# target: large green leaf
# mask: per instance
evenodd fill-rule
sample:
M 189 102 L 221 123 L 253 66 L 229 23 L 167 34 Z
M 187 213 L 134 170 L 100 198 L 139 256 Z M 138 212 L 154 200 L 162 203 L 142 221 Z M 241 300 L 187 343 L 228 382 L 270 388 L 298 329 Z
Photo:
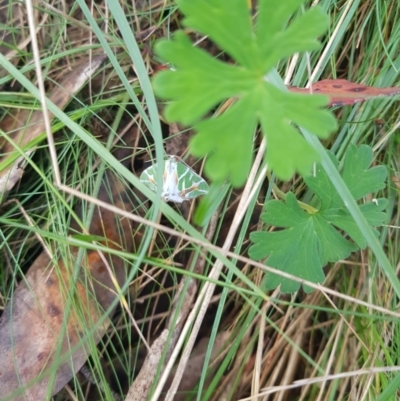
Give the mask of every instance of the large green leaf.
M 156 46 L 156 53 L 174 68 L 157 73 L 153 82 L 155 92 L 159 97 L 170 100 L 165 110 L 165 115 L 168 120 L 194 126 L 198 133 L 191 142 L 191 152 L 198 157 L 209 155 L 205 168 L 206 174 L 213 180 L 220 183 L 227 179 L 235 186 L 243 185 L 247 177 L 252 160 L 253 148 L 253 136 L 259 124 L 267 140 L 266 160 L 279 179 L 289 179 L 296 170 L 303 174 L 309 173 L 314 162 L 318 160 L 318 154 L 300 135 L 295 126 L 301 126 L 323 139 L 336 128 L 336 122 L 331 113 L 323 108 L 328 102 L 326 97 L 290 93 L 277 88 L 266 79 L 267 75 L 277 64 L 281 58 L 287 57 L 297 52 L 312 51 L 320 46 L 317 37 L 325 32 L 329 20 L 317 6 L 301 14 L 288 25 L 288 21 L 296 9 L 303 4 L 303 0 L 259 0 L 258 17 L 253 22 L 246 0 L 178 0 L 177 4 L 185 15 L 184 24 L 188 27 L 208 36 L 224 51 L 231 56 L 235 63 L 225 63 L 216 59 L 205 51 L 195 47 L 183 31 L 179 31 L 169 40 L 162 40 Z M 232 106 L 221 115 L 209 118 L 207 113 L 229 97 L 235 99 Z

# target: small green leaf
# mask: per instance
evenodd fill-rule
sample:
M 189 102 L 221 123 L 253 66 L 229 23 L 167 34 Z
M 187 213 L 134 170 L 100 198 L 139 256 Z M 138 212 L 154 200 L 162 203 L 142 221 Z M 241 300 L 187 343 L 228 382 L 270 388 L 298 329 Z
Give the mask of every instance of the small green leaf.
M 242 186 L 248 175 L 252 160 L 254 134 L 259 125 L 267 140 L 266 162 L 279 178 L 288 179 L 297 171 L 303 174 L 310 173 L 313 162 L 318 161 L 318 154 L 304 139 L 294 126 L 301 126 L 323 139 L 336 128 L 336 122 L 331 113 L 323 108 L 329 102 L 326 97 L 290 93 L 277 88 L 265 79 L 269 72 L 276 66 L 280 59 L 299 52 L 316 50 L 320 45 L 316 38 L 324 32 L 328 25 L 328 18 L 318 6 L 306 11 L 287 25 L 292 13 L 302 5 L 303 0 L 287 0 L 280 2 L 273 0 L 259 0 L 257 19 L 253 22 L 247 0 L 178 0 L 177 4 L 185 15 L 184 24 L 209 37 L 224 51 L 232 57 L 236 64 L 230 64 L 219 61 L 201 49 L 195 47 L 183 32 L 179 31 L 169 40 L 162 40 L 155 46 L 156 53 L 175 68 L 157 73 L 153 82 L 155 93 L 160 97 L 171 101 L 165 108 L 165 118 L 188 125 L 192 124 L 198 133 L 193 139 L 190 146 L 191 152 L 199 158 L 208 154 L 204 172 L 214 181 L 221 182 L 228 179 L 235 186 Z M 220 116 L 209 118 L 205 117 L 210 110 L 229 98 L 235 99 L 232 106 Z
M 366 241 L 323 169 L 318 165 L 315 176 L 305 178 L 306 183 L 314 192 L 320 203 L 320 208 L 317 213 L 311 214 L 301 209 L 294 194 L 289 192 L 286 196 L 285 203 L 275 200 L 267 202 L 266 211 L 261 217 L 268 225 L 283 228 L 279 231 L 251 233 L 250 238 L 254 244 L 249 251 L 250 257 L 256 260 L 267 258 L 267 265 L 315 283 L 322 283 L 324 279 L 323 267 L 329 262 L 334 262 L 346 258 L 353 252 L 366 247 Z M 363 145 L 358 148 L 354 145 L 350 145 L 345 157 L 342 174 L 344 180 L 351 190 L 356 199 L 385 187 L 386 169 L 382 166 L 370 168 L 373 154 L 370 147 Z M 375 199 L 359 206 L 371 226 L 380 226 L 385 222 L 386 218 L 384 211 L 387 205 L 387 199 Z M 293 292 L 299 288 L 301 284 L 268 272 L 268 281 L 267 288 L 272 289 L 280 285 L 283 292 Z M 353 242 L 347 239 L 338 230 L 343 231 Z M 332 154 L 333 160 L 338 167 L 338 163 Z M 311 288 L 305 287 L 306 292 Z
M 369 169 L 373 161 L 373 153 L 372 148 L 366 145 L 363 145 L 358 148 L 352 144 L 349 148 L 346 154 L 346 160 L 342 174 L 345 182 L 349 188 L 353 196 L 356 200 L 360 199 L 370 193 L 383 189 L 385 186 L 385 180 L 387 176 L 387 170 L 385 166 L 377 166 Z

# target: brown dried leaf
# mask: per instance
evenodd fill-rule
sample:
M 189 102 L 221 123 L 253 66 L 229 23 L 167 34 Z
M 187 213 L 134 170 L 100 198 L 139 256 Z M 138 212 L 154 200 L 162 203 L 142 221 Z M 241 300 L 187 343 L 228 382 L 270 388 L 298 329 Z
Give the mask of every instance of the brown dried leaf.
M 323 94 L 328 96 L 330 100 L 329 105 L 333 107 L 338 106 L 350 105 L 372 99 L 372 98 L 386 96 L 393 96 L 400 93 L 400 87 L 379 88 L 375 87 L 371 87 L 361 84 L 357 84 L 344 79 L 327 79 L 317 82 L 312 85 L 312 93 L 319 94 Z M 310 94 L 310 88 L 301 88 L 290 86 L 287 88 L 293 92 L 308 94 Z
M 78 251 L 74 246 L 70 248 L 71 260 L 58 260 L 56 268 L 45 251 L 37 258 L 15 291 L 0 320 L 0 354 L 2 358 L 0 366 L 0 382 L 1 396 L 7 396 L 16 401 L 39 401 L 47 399 L 46 395 L 55 394 L 63 387 L 83 365 L 89 354 L 88 341 L 98 342 L 109 325 L 109 319 L 98 327 L 92 339 L 83 338 L 104 314 L 116 297 L 116 290 L 106 265 L 98 252 L 90 250 L 83 261 L 77 283 L 74 282 L 74 258 Z M 89 231 L 90 235 L 104 237 L 103 245 L 113 249 L 121 249 L 131 253 L 134 247 L 132 235 L 132 227 L 129 221 L 101 208 L 97 208 Z M 125 186 L 109 171 L 105 176 L 99 195 L 99 199 L 126 210 L 132 210 L 132 201 L 125 191 Z M 126 267 L 122 259 L 114 255 L 105 254 L 105 258 L 120 286 L 125 281 Z M 72 306 L 65 328 L 65 309 L 70 295 L 74 291 Z M 126 157 L 131 148 L 120 148 L 118 158 Z M 55 374 L 54 385 L 50 387 L 49 380 Z M 80 232 L 76 224 L 72 224 L 73 232 Z M 136 239 L 141 238 L 138 233 Z
M 45 131 L 42 111 L 32 112 L 28 110 L 17 110 L 7 115 L 0 123 L 0 130 L 5 132 L 6 136 L 0 139 L 0 163 L 7 163 L 9 166 L 0 172 L 0 203 L 4 201 L 7 193 L 10 191 L 23 175 L 27 159 L 33 152 L 34 148 L 30 149 L 25 152 L 25 156 L 18 156 L 14 147 L 7 139 L 9 138 L 20 147 L 24 147 Z M 100 55 L 85 62 L 66 75 L 60 84 L 55 86 L 53 92 L 48 96 L 50 100 L 62 110 L 70 100 L 96 71 L 105 59 L 105 55 Z

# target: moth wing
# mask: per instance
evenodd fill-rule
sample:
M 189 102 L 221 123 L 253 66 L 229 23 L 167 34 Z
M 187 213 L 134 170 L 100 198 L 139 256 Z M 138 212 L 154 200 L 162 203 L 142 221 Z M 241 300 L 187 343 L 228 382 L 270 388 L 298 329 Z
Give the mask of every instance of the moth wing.
M 198 187 L 198 190 L 204 192 L 204 194 L 208 193 L 209 191 L 209 186 L 207 182 L 201 177 L 200 178 L 200 182 L 197 183 Z
M 140 181 L 145 184 L 148 188 L 155 192 L 157 191 L 156 174 L 157 168 L 157 164 L 153 164 L 142 172 L 140 176 Z
M 183 199 L 193 199 L 201 195 L 205 195 L 209 191 L 209 187 L 206 181 L 198 174 L 191 168 L 181 161 L 179 161 L 177 165 L 178 183 L 178 189 L 182 194 Z
M 195 182 L 192 187 L 193 189 L 189 191 L 185 194 L 185 199 L 193 199 L 199 196 L 206 195 L 209 191 L 209 186 L 206 181 L 202 178 L 200 176 L 200 180 Z

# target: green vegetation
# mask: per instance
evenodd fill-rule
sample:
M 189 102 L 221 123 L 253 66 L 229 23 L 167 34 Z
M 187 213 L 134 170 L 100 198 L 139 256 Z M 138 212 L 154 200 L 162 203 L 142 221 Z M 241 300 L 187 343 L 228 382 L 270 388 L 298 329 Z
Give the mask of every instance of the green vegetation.
M 232 334 L 227 355 L 209 382 L 206 375 L 207 361 L 196 394 L 198 400 L 239 399 L 271 391 L 270 399 L 320 400 L 397 400 L 399 381 L 398 323 L 399 209 L 399 99 L 386 97 L 345 107 L 325 110 L 326 98 L 292 94 L 282 83 L 304 87 L 311 81 L 342 78 L 376 87 L 399 86 L 400 56 L 398 47 L 400 12 L 396 2 L 365 0 L 320 0 L 313 10 L 311 1 L 261 1 L 259 10 L 249 8 L 250 1 L 136 1 L 135 6 L 115 0 L 89 5 L 79 0 L 73 6 L 41 3 L 36 10 L 40 52 L 31 51 L 26 13 L 15 14 L 21 5 L 11 3 L 4 23 L 6 50 L 0 51 L 0 115 L 22 108 L 32 112 L 41 108 L 35 59 L 45 74 L 46 92 L 58 86 L 67 73 L 77 71 L 81 62 L 102 52 L 108 56 L 89 86 L 73 96 L 64 111 L 47 102 L 55 118 L 51 124 L 58 156 L 53 163 L 42 131 L 29 145 L 38 147 L 28 159 L 23 176 L 0 207 L 0 309 L 4 309 L 13 299 L 16 286 L 45 247 L 53 254 L 53 261 L 64 260 L 71 266 L 65 276 L 83 285 L 90 276 L 81 265 L 90 250 L 120 257 L 125 263 L 127 276 L 119 289 L 99 284 L 103 294 L 117 294 L 108 312 L 101 310 L 102 322 L 91 322 L 78 300 L 76 287 L 65 287 L 67 315 L 76 311 L 85 330 L 81 342 L 92 355 L 87 363 L 96 383 L 90 386 L 81 375 L 76 375 L 54 399 L 63 401 L 71 398 L 113 400 L 113 394 L 125 395 L 147 352 L 135 327 L 136 323 L 150 344 L 159 336 L 168 319 L 173 323 L 172 304 L 181 312 L 187 307 L 183 296 L 191 292 L 186 286 L 181 297 L 176 295 L 182 277 L 195 279 L 200 288 L 194 299 L 202 308 L 188 307 L 196 315 L 207 312 L 199 337 L 210 337 L 210 353 L 214 337 L 224 329 Z M 138 178 L 146 162 L 157 163 L 157 179 L 162 181 L 164 148 L 171 149 L 171 142 L 185 160 L 188 150 L 205 158 L 205 177 L 211 178 L 210 198 L 204 199 L 201 232 L 194 223 L 194 209 L 161 202 L 160 191 L 153 193 Z M 99 219 L 94 206 L 103 177 L 110 170 L 131 189 L 134 247 L 129 253 L 88 230 L 92 219 Z M 122 162 L 111 156 L 120 142 L 131 137 L 130 125 L 139 128 L 133 140 L 133 155 Z M 150 82 L 155 74 L 155 92 L 166 100 L 165 117 L 195 128 L 195 135 L 184 127 L 159 123 L 164 104 L 157 101 Z M 15 128 L 0 126 L 0 154 Z M 59 168 L 62 184 L 79 191 L 75 196 L 54 184 L 54 169 Z M 56 343 L 57 356 L 50 370 L 54 376 L 58 366 L 71 355 L 62 355 Z M 69 228 L 79 204 L 84 213 L 71 233 Z M 176 71 L 153 72 L 167 60 Z M 11 157 L 15 160 L 30 146 L 17 146 Z M 98 345 L 93 336 L 104 329 L 106 334 Z M 65 319 L 60 339 L 70 337 Z M 187 158 L 186 162 L 199 172 L 202 165 Z M 0 167 L 8 168 L 11 159 L 0 158 Z M 34 127 L 27 118 L 24 128 L 29 133 Z M 117 310 L 109 323 L 107 315 L 113 307 Z M 266 164 L 261 158 L 266 138 Z M 310 282 L 303 288 L 299 286 L 303 278 Z M 210 297 L 199 292 L 209 287 Z M 61 276 L 57 263 L 50 266 Z M 186 338 L 197 328 L 191 325 Z

